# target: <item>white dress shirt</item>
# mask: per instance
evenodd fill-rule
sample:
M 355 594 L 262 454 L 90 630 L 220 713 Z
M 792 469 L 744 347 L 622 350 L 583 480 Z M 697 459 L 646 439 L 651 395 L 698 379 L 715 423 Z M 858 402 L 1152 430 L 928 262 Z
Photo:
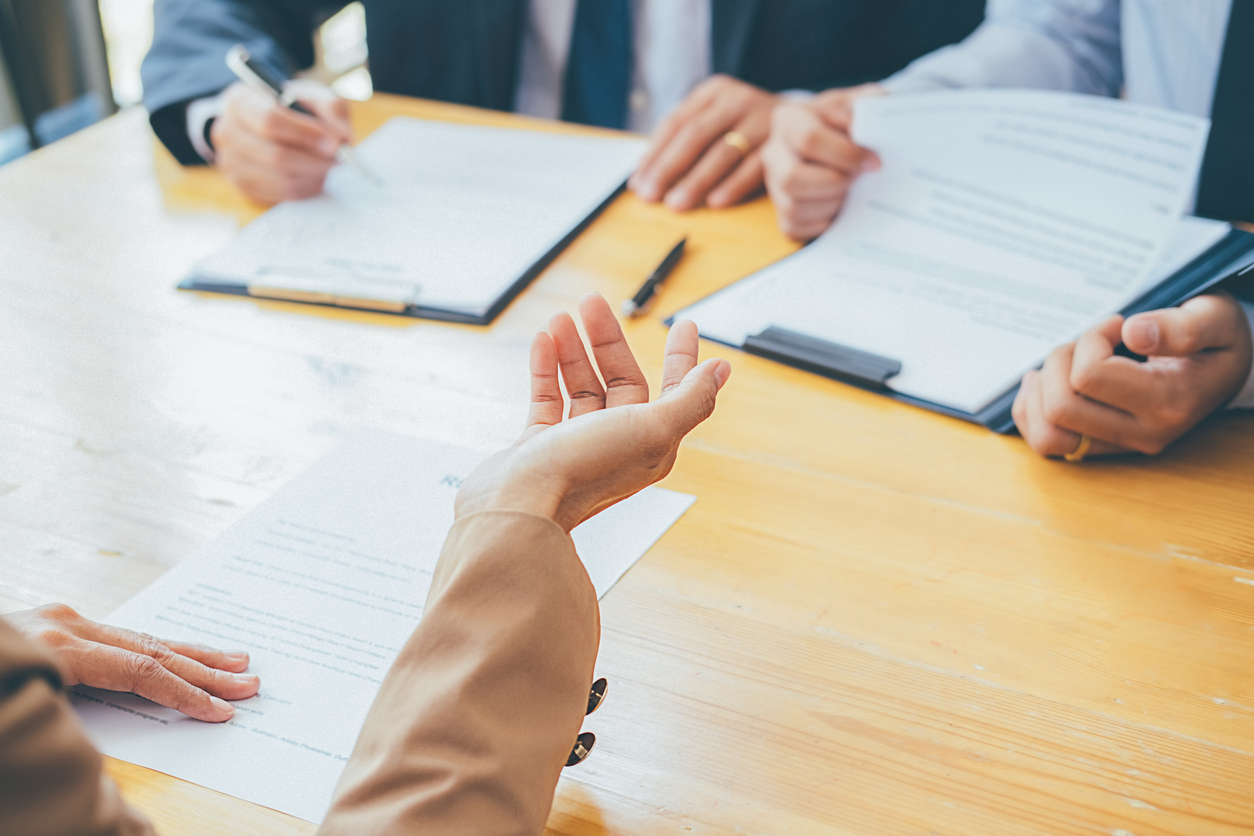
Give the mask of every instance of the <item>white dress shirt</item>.
M 1060 89 L 1107 96 L 1123 95 L 1132 101 L 1205 117 L 1210 115 L 1232 0 L 988 0 L 985 21 L 963 42 L 931 52 L 883 82 L 890 91 L 899 93 L 958 87 L 1014 87 Z M 1230 405 L 1254 409 L 1254 369 L 1248 382 Z M 1254 331 L 1254 304 L 1241 303 Z
M 635 60 L 626 129 L 647 134 L 686 97 L 693 87 L 711 74 L 711 0 L 632 0 Z M 515 100 L 516 112 L 553 119 L 561 117 L 564 77 L 573 29 L 577 0 L 531 0 Z
M 632 0 L 634 55 L 633 77 L 626 128 L 635 132 L 648 133 L 685 98 L 694 86 L 712 74 L 710 0 Z M 577 0 L 530 0 L 515 98 L 516 112 L 551 119 L 561 118 L 565 71 L 573 29 Z M 209 164 L 214 162 L 214 153 L 203 137 L 206 123 L 221 113 L 222 103 L 219 95 L 191 102 L 187 110 L 186 125 L 193 147 Z

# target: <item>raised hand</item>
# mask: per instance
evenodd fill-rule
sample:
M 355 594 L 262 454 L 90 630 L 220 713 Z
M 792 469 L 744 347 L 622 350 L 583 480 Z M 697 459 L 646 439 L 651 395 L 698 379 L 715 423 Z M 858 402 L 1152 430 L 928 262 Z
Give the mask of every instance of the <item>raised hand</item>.
M 717 359 L 698 364 L 698 335 L 693 322 L 679 322 L 672 328 L 665 349 L 662 390 L 657 401 L 649 402 L 649 387 L 606 300 L 595 294 L 583 298 L 578 308 L 593 351 L 589 359 L 572 318 L 564 312 L 553 317 L 547 331 L 537 335 L 530 350 L 531 406 L 524 432 L 516 444 L 486 460 L 464 483 L 457 498 L 458 517 L 482 510 L 519 510 L 549 517 L 568 531 L 584 520 L 665 477 L 670 472 L 682 437 L 712 414 L 718 393 L 731 374 L 730 363 Z M 570 403 L 568 416 L 562 392 L 563 383 Z
M 1233 397 L 1249 377 L 1252 356 L 1250 325 L 1239 304 L 1230 296 L 1219 294 L 1199 296 L 1181 306 L 1136 315 L 1125 320 L 1115 315 L 1081 336 L 1076 342 L 1053 350 L 1040 372 L 1030 372 L 1023 381 L 1013 407 L 1014 420 L 1024 438 L 1035 451 L 1046 456 L 1064 456 L 1076 450 L 1085 434 L 1092 439 L 1089 456 L 1137 452 L 1155 455 Z M 1114 353 L 1121 341 L 1135 353 L 1148 356 L 1144 364 Z
M 90 621 L 65 604 L 54 604 L 4 616 L 22 634 L 50 650 L 60 663 L 67 686 L 81 684 L 104 689 L 134 693 L 199 720 L 221 723 L 233 717 L 234 709 L 226 700 L 242 700 L 257 694 L 260 682 L 257 676 L 244 673 L 249 665 L 248 653 L 227 653 L 196 645 L 158 640 L 146 635 Z

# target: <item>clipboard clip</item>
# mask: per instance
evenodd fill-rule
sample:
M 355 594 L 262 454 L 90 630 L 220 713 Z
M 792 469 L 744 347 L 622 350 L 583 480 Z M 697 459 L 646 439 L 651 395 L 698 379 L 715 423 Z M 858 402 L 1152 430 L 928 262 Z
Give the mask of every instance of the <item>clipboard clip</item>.
M 760 333 L 746 338 L 743 348 L 747 352 L 828 377 L 867 388 L 883 390 L 890 378 L 900 373 L 902 366 L 900 361 L 856 349 L 772 325 Z

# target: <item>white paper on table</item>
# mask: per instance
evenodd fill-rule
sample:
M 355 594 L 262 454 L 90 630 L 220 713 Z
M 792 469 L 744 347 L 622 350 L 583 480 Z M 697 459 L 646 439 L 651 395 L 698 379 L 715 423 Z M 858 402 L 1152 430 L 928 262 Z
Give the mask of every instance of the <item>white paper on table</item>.
M 386 671 L 419 620 L 439 553 L 453 520 L 453 499 L 462 479 L 487 455 L 481 452 L 383 432 L 358 433 L 243 518 L 195 556 L 170 571 L 114 612 L 109 622 L 171 640 L 198 642 L 229 650 L 247 650 L 262 686 L 259 696 L 236 703 L 236 717 L 225 725 L 199 722 L 135 696 L 79 687 L 70 696 L 95 744 L 103 753 L 318 823 L 325 815 L 336 783 Z M 653 487 L 605 511 L 573 532 L 578 549 L 600 598 L 695 503 L 695 497 Z
M 888 382 L 897 391 L 973 414 L 1003 392 L 1050 351 L 1133 298 L 1156 265 L 1192 191 L 1208 131 L 1209 121 L 1111 99 L 1045 91 L 965 90 L 860 99 L 855 106 L 853 139 L 880 154 L 884 168 L 857 179 L 834 226 L 800 252 L 676 315 L 694 320 L 703 335 L 735 345 L 773 325 L 902 361 L 903 370 Z
M 1156 266 L 1138 288 L 1138 292 L 1143 292 L 1161 283 L 1226 236 L 1233 229 L 1229 223 L 1193 216 L 1183 216 L 1172 231 Z
M 322 196 L 277 205 L 240 232 L 226 247 L 194 266 L 191 274 L 199 280 L 245 285 L 258 285 L 360 298 L 403 302 L 481 316 L 504 292 L 618 189 L 635 168 L 647 145 L 643 139 L 568 135 L 395 117 L 356 147 L 358 158 L 384 181 L 380 187 L 346 165 L 332 169 Z

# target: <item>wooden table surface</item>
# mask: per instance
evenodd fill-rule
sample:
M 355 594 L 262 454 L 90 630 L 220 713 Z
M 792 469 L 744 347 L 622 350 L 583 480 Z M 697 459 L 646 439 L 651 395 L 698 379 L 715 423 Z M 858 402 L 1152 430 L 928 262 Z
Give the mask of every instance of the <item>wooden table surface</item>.
M 599 739 L 591 759 L 562 778 L 549 824 L 564 834 L 1207 834 L 1254 833 L 1254 422 L 1244 415 L 1219 415 L 1161 457 L 1071 465 L 1038 459 L 1019 441 L 708 343 L 736 367 L 715 416 L 686 442 L 667 485 L 700 500 L 602 602 L 604 631 L 598 670 L 612 682 L 606 706 L 586 723 Z M 626 326 L 647 374 L 659 380 L 664 315 L 790 252 L 765 200 L 728 211 L 678 215 L 622 197 L 489 329 L 175 292 L 191 261 L 216 249 L 257 212 L 212 171 L 182 172 L 153 142 L 142 111 L 132 110 L 0 170 L 0 611 L 65 600 L 98 619 L 182 560 L 359 427 L 381 427 L 452 442 L 499 446 L 512 440 L 526 411 L 526 344 L 551 313 L 595 289 L 615 303 L 626 297 L 683 233 L 691 245 L 652 317 Z M 126 763 L 110 763 L 126 794 L 168 834 L 311 833 L 314 826 Z M 565 129 L 512 116 L 379 96 L 354 111 L 361 135 L 397 114 Z

